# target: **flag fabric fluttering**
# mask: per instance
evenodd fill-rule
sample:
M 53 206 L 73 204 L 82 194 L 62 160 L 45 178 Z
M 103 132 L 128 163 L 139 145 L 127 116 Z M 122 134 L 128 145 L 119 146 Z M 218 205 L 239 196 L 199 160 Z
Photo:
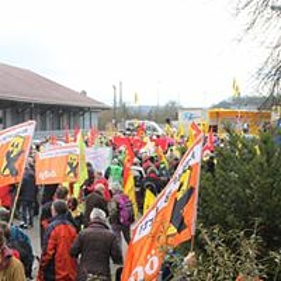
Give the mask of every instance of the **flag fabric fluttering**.
M 57 144 L 57 139 L 55 135 L 53 134 L 51 134 L 50 139 L 50 143 L 52 146 L 56 146 Z
M 66 143 L 70 143 L 70 136 L 68 127 L 66 127 L 64 133 L 65 144 Z
M 240 88 L 238 84 L 236 79 L 234 77 L 232 87 L 233 93 L 233 97 L 238 98 L 241 96 Z
M 139 104 L 139 96 L 137 92 L 135 92 L 134 99 L 134 103 L 137 107 Z
M 142 122 L 138 125 L 137 130 L 137 135 L 138 137 L 142 137 L 146 134 L 145 130 L 146 132 L 146 127 L 144 122 Z
M 193 144 L 185 154 L 171 180 L 158 196 L 152 205 L 142 218 L 135 225 L 132 232 L 132 238 L 127 250 L 126 258 L 122 275 L 122 281 L 138 281 L 142 280 L 151 281 L 156 280 L 159 274 L 168 247 L 174 248 L 185 240 L 190 240 L 195 233 L 195 225 L 197 214 L 198 192 L 202 154 L 203 136 L 202 132 L 196 139 Z
M 93 127 L 92 126 L 88 134 L 88 147 L 90 147 L 94 146 L 96 138 L 98 137 L 98 130 Z
M 185 135 L 183 124 L 182 122 L 179 122 L 177 132 L 177 137 L 176 135 L 177 139 L 178 140 L 183 136 Z
M 163 152 L 162 148 L 160 147 L 162 146 L 156 146 L 156 152 L 158 156 L 161 163 L 164 163 L 167 169 L 169 168 L 169 164 L 167 159 L 164 153 Z
M 147 189 L 146 187 L 145 192 L 143 207 L 143 214 L 145 214 L 153 204 L 157 197 L 157 196 L 153 191 L 155 190 L 148 188 Z
M 20 183 L 22 179 L 25 167 L 33 136 L 35 128 L 36 122 L 34 121 L 29 121 L 0 131 L 0 155 L 3 157 L 0 157 L 0 186 Z
M 136 202 L 135 186 L 134 177 L 131 168 L 135 157 L 134 154 L 129 138 L 125 137 L 121 137 L 115 136 L 113 139 L 113 143 L 116 145 L 117 149 L 121 147 L 125 148 L 124 166 L 123 175 L 123 179 L 124 193 L 129 197 L 133 204 L 134 208 L 135 218 L 137 218 L 138 213 L 137 200 Z
M 207 137 L 206 142 L 203 148 L 203 157 L 208 153 L 213 153 L 214 151 L 214 138 L 213 129 L 211 128 L 209 132 Z
M 74 184 L 73 195 L 75 198 L 79 198 L 80 194 L 81 188 L 86 180 L 88 179 L 88 172 L 86 160 L 86 155 L 85 150 L 86 152 L 86 147 L 82 133 L 80 132 L 78 136 L 77 145 L 78 143 L 79 151 L 79 172 L 78 179 Z
M 77 142 L 78 136 L 80 132 L 80 128 L 77 124 L 74 129 L 74 133 L 73 142 Z
M 198 136 L 199 135 L 201 134 L 201 131 L 198 125 L 194 122 L 192 122 L 189 127 L 188 130 L 188 137 L 187 146 L 188 148 L 192 146 L 195 140 Z
M 36 154 L 35 169 L 36 183 L 37 185 L 66 183 L 68 184 L 77 181 L 79 174 L 79 149 L 76 143 L 71 143 L 45 150 Z
M 124 193 L 129 197 L 132 202 L 134 209 L 134 213 L 136 219 L 138 216 L 138 208 L 136 198 L 135 187 L 135 183 L 133 174 L 132 170 L 132 166 L 134 159 L 134 153 L 131 145 L 128 138 L 127 140 L 126 138 L 125 145 L 126 149 L 126 153 L 124 161 L 123 179 L 124 189 Z

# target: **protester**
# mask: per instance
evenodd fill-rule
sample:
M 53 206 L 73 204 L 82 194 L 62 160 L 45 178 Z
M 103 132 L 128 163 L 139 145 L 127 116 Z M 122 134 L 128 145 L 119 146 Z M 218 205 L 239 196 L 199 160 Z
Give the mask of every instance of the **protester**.
M 14 257 L 13 254 L 12 250 L 6 245 L 6 243 L 4 235 L 4 231 L 0 228 L 0 280 L 3 281 L 24 281 L 26 280 L 24 270 L 24 268 L 20 260 Z
M 38 191 L 37 187 L 35 183 L 35 176 L 33 168 L 29 165 L 25 168 L 25 169 L 21 186 L 19 198 L 20 209 L 22 218 L 22 222 L 20 226 L 21 227 L 25 229 L 34 227 L 33 226 L 34 209 L 37 199 L 37 195 Z
M 122 254 L 118 238 L 112 233 L 106 222 L 106 214 L 102 209 L 95 208 L 91 211 L 90 218 L 90 225 L 85 229 L 81 231 L 71 247 L 70 252 L 71 256 L 78 258 L 80 256 L 78 264 L 77 281 L 81 281 L 91 280 L 111 281 L 110 262 L 110 257 L 115 264 L 122 264 L 123 262 Z
M 103 175 L 101 171 L 96 171 L 94 181 L 92 185 L 87 188 L 88 192 L 88 194 L 96 190 L 97 186 L 102 185 L 104 186 L 103 195 L 106 201 L 108 202 L 110 200 L 111 196 L 109 189 L 109 184 L 107 180 Z
M 79 203 L 77 198 L 73 197 L 72 197 L 68 199 L 67 204 L 68 202 L 68 207 L 74 222 L 76 228 L 78 232 L 81 230 L 84 222 L 84 214 L 80 211 L 79 207 Z
M 52 213 L 51 211 L 53 202 L 57 200 L 62 200 L 66 202 L 68 198 L 68 189 L 65 187 L 61 185 L 60 185 L 57 189 L 54 196 L 53 201 L 48 202 L 43 205 L 42 208 L 40 219 L 40 231 L 41 241 L 41 245 L 42 247 L 44 233 L 47 228 L 49 224 L 52 219 Z M 72 223 L 75 227 L 75 223 L 72 216 L 70 212 L 68 210 L 67 214 L 67 218 L 70 223 Z
M 100 184 L 96 186 L 95 190 L 91 192 L 92 193 L 88 195 L 85 200 L 85 206 L 84 223 L 87 227 L 90 221 L 90 215 L 93 209 L 94 208 L 98 208 L 102 210 L 108 215 L 108 211 L 107 202 L 104 197 L 104 186 L 101 184 Z
M 11 185 L 4 185 L 6 186 L 1 186 L 0 191 L 0 206 L 5 207 L 7 209 L 11 209 L 12 205 L 12 196 L 13 190 Z
M 57 200 L 52 203 L 52 220 L 46 230 L 44 237 L 42 253 L 40 263 L 39 271 L 37 281 L 74 281 L 76 278 L 76 261 L 69 254 L 69 250 L 71 246 L 77 235 L 76 228 L 67 220 L 68 208 L 66 202 L 63 200 Z
M 50 184 L 48 185 L 44 185 L 43 190 L 42 198 L 41 200 L 41 204 L 43 205 L 48 202 L 52 202 L 53 201 L 53 197 L 55 196 L 56 191 L 59 186 L 59 184 Z
M 105 178 L 110 182 L 108 183 L 118 182 L 122 184 L 123 180 L 123 168 L 119 163 L 117 158 L 113 158 L 111 165 L 108 167 L 105 173 Z
M 135 219 L 134 215 L 134 211 L 132 202 L 127 195 L 123 192 L 121 187 L 119 183 L 114 183 L 110 186 L 113 194 L 113 198 L 109 204 L 110 216 L 110 221 L 113 231 L 116 235 L 121 243 L 121 234 L 123 234 L 125 240 L 128 245 L 131 239 L 130 230 L 131 225 Z
M 95 178 L 95 174 L 94 169 L 91 163 L 89 162 L 86 163 L 87 169 L 88 177 L 83 184 L 84 188 L 85 186 L 87 191 L 87 188 L 91 186 L 93 183 Z
M 26 233 L 17 226 L 15 225 L 8 226 L 8 224 L 10 216 L 10 212 L 4 208 L 2 206 L 0 209 L 0 222 L 4 227 L 6 222 L 8 233 L 6 237 L 7 242 L 6 240 L 7 245 L 13 249 L 18 251 L 20 260 L 23 264 L 26 277 L 27 277 L 31 278 L 32 276 L 33 265 L 34 259 L 34 253 L 30 238 L 29 237 Z

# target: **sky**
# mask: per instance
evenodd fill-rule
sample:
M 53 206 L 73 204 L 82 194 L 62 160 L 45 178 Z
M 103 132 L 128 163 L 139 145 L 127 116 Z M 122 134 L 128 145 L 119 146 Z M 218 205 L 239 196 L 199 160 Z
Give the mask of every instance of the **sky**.
M 233 77 L 237 80 L 243 95 L 255 94 L 253 86 L 253 75 L 261 58 L 259 48 L 250 40 L 237 43 L 237 35 L 241 30 L 241 24 L 233 15 L 232 1 L 222 0 L 198 0 L 194 1 L 182 0 L 95 0 L 50 0 L 46 1 L 30 0 L 0 0 L 1 7 L 0 28 L 0 62 L 28 69 L 79 92 L 85 90 L 90 97 L 110 105 L 113 103 L 113 85 L 116 85 L 118 94 L 120 80 L 122 84 L 123 102 L 133 105 L 135 93 L 138 94 L 140 105 L 163 105 L 169 101 L 176 101 L 186 107 L 207 107 L 231 96 Z

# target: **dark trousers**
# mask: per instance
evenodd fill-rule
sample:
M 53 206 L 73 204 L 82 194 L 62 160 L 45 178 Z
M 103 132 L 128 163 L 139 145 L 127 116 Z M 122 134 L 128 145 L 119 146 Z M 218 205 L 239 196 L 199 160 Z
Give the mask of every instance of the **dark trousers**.
M 22 221 L 27 225 L 33 226 L 34 208 L 34 206 L 33 202 L 29 201 L 21 201 L 20 204 L 20 209 L 21 213 Z
M 111 225 L 112 227 L 113 232 L 117 235 L 120 241 L 121 244 L 121 233 L 122 233 L 127 244 L 129 244 L 130 240 L 131 240 L 130 227 L 131 226 L 126 226 L 119 224 L 114 223 Z

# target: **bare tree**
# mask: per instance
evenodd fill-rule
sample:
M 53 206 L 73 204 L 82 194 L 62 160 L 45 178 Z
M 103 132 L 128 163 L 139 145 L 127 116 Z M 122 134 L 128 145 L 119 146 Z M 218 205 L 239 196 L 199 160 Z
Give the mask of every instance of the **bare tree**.
M 281 26 L 281 1 L 277 0 L 276 1 L 270 0 L 238 0 L 236 10 L 237 17 L 241 17 L 247 20 L 245 31 L 248 36 L 253 36 L 254 39 L 258 40 L 262 47 L 266 50 L 263 62 L 258 72 L 259 88 L 261 91 L 269 96 L 280 96 L 281 68 L 281 32 L 280 34 Z

